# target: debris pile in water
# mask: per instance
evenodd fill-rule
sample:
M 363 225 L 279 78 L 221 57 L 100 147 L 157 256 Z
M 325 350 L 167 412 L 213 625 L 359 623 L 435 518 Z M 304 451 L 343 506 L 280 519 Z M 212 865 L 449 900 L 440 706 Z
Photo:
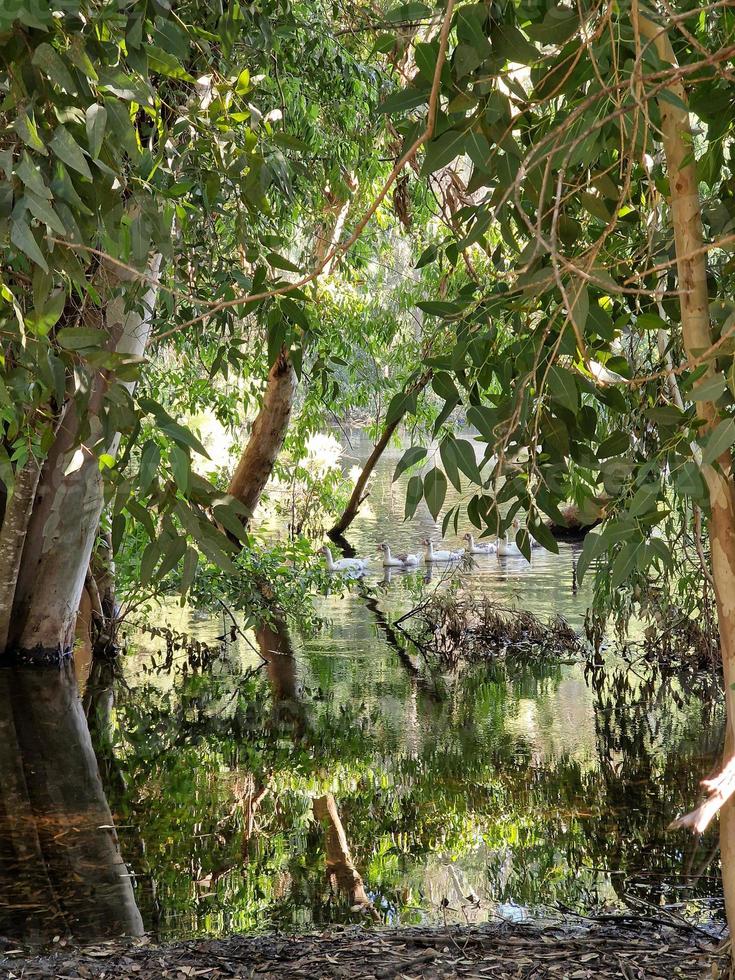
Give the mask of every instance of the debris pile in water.
M 526 658 L 546 659 L 563 657 L 580 653 L 582 649 L 582 640 L 561 616 L 553 617 L 547 624 L 528 611 L 502 606 L 488 598 L 452 597 L 438 595 L 422 605 L 416 613 L 416 626 L 411 638 L 421 650 L 434 656 L 446 667 L 455 667 L 462 661 L 475 661 L 501 656 L 521 654 Z

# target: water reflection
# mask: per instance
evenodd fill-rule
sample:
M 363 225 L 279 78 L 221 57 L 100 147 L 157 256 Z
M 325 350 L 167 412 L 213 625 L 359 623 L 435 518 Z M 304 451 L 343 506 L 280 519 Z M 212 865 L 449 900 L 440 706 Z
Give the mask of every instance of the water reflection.
M 665 831 L 671 818 L 690 805 L 721 744 L 722 716 L 716 681 L 701 674 L 683 681 L 654 669 L 609 658 L 604 669 L 586 671 L 580 664 L 495 662 L 437 675 L 393 624 L 416 599 L 415 575 L 394 575 L 380 588 L 377 568 L 361 591 L 325 598 L 320 609 L 331 625 L 306 641 L 277 619 L 253 633 L 215 616 L 205 620 L 171 603 L 161 615 L 178 633 L 197 637 L 198 652 L 141 633 L 117 673 L 109 663 L 93 662 L 81 703 L 71 678 L 63 674 L 61 702 L 51 696 L 59 675 L 0 672 L 0 777 L 3 783 L 0 837 L 0 934 L 42 940 L 61 933 L 84 939 L 142 928 L 125 864 L 135 872 L 135 895 L 145 927 L 163 938 L 271 928 L 302 928 L 378 917 L 383 923 L 483 919 L 495 913 L 567 905 L 586 912 L 603 904 L 676 903 L 680 910 L 718 909 L 720 889 L 712 834 L 701 841 Z M 572 591 L 572 547 L 565 545 L 561 557 L 534 553 L 533 561 L 479 557 L 473 568 L 459 572 L 464 588 L 546 615 L 561 613 L 578 625 L 584 616 L 586 593 Z M 356 524 L 353 541 L 364 555 L 384 538 L 407 550 L 436 529 L 427 513 L 419 513 L 417 526 L 401 525 L 402 499 L 389 482 L 394 460 L 387 460 L 374 485 L 369 510 Z M 118 852 L 110 809 L 121 836 Z
M 68 936 L 80 941 L 142 933 L 143 926 L 128 872 L 123 862 L 72 669 L 68 667 L 59 672 L 51 670 L 0 670 L 0 761 L 2 790 L 0 797 L 0 935 L 32 943 L 49 942 L 54 936 Z

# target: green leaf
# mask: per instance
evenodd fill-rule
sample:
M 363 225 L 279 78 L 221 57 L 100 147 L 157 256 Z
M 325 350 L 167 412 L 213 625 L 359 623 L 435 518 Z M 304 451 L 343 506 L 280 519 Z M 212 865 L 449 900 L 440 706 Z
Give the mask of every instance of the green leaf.
M 60 235 L 65 236 L 67 232 L 65 225 L 48 200 L 36 196 L 29 191 L 23 198 L 24 202 L 35 218 L 48 226 L 53 231 Z
M 15 172 L 29 191 L 31 191 L 39 197 L 50 200 L 53 197 L 50 189 L 45 184 L 39 170 L 34 164 L 26 151 L 24 149 L 21 160 L 15 167 Z
M 558 555 L 559 551 L 558 543 L 548 527 L 539 517 L 537 513 L 530 512 L 528 516 L 527 525 L 534 539 L 547 550 Z
M 14 122 L 13 127 L 27 146 L 44 156 L 48 156 L 48 152 L 39 134 L 35 119 L 32 113 L 21 113 Z
M 566 369 L 556 364 L 549 368 L 547 376 L 547 383 L 552 399 L 556 401 L 564 408 L 575 414 L 579 408 L 579 393 L 574 375 Z
M 69 166 L 91 181 L 92 177 L 83 152 L 69 132 L 64 126 L 59 124 L 49 145 L 57 157 Z
M 185 494 L 188 492 L 190 484 L 190 466 L 191 466 L 189 454 L 177 445 L 171 447 L 169 455 L 172 472 L 177 486 L 180 491 Z
M 142 450 L 140 466 L 138 478 L 138 484 L 142 493 L 146 493 L 154 479 L 158 469 L 160 461 L 160 450 L 157 444 L 152 440 L 148 440 Z
M 622 430 L 616 430 L 606 439 L 599 445 L 597 455 L 599 459 L 603 459 L 624 454 L 630 447 L 630 435 Z
M 194 581 L 198 560 L 198 553 L 194 548 L 189 547 L 186 552 L 181 576 L 180 593 L 182 597 L 186 595 Z
M 531 543 L 529 533 L 525 527 L 520 527 L 515 538 L 516 543 L 523 556 L 530 562 L 531 560 Z
M 141 585 L 145 586 L 150 582 L 153 572 L 161 553 L 161 545 L 160 540 L 156 539 L 149 542 L 143 552 L 140 563 L 139 578 Z
M 183 447 L 188 447 L 208 459 L 211 458 L 197 437 L 187 428 L 172 420 L 163 422 L 159 420 L 158 423 L 161 430 L 177 443 Z
M 112 548 L 113 555 L 117 555 L 121 543 L 125 535 L 126 521 L 124 514 L 118 513 L 113 519 L 111 528 Z
M 30 329 L 39 336 L 46 336 L 58 321 L 64 309 L 66 301 L 66 293 L 62 288 L 54 291 L 47 300 L 28 315 L 26 321 Z
M 693 387 L 690 394 L 693 401 L 700 402 L 717 401 L 727 388 L 727 383 L 725 377 L 722 373 L 718 373 L 713 376 L 705 379 Z
M 423 3 L 419 2 L 407 2 L 394 7 L 386 13 L 385 18 L 389 23 L 401 23 L 422 20 L 431 16 L 431 9 Z
M 424 476 L 424 497 L 432 517 L 436 520 L 445 500 L 447 489 L 447 481 L 443 472 L 438 467 L 434 467 Z
M 444 438 L 440 445 L 440 454 L 444 470 L 449 480 L 458 492 L 461 492 L 461 484 L 459 476 L 458 463 L 458 453 L 455 445 L 453 436 L 449 435 Z
M 157 570 L 157 578 L 161 579 L 177 565 L 184 556 L 187 550 L 187 545 L 186 538 L 182 536 L 173 539 L 168 542 L 163 549 L 161 563 Z
M 98 156 L 102 145 L 107 119 L 107 111 L 104 105 L 94 103 L 89 106 L 86 112 L 86 128 L 89 150 L 91 155 L 95 160 Z
M 427 450 L 419 446 L 412 446 L 407 449 L 401 458 L 395 469 L 392 480 L 393 483 L 399 478 L 401 474 L 424 458 L 427 454 Z
M 629 579 L 631 574 L 638 565 L 638 562 L 643 553 L 643 543 L 640 541 L 629 541 L 623 544 L 613 563 L 610 575 L 610 588 L 614 589 L 618 587 Z
M 643 313 L 638 315 L 636 322 L 636 326 L 642 330 L 654 330 L 658 331 L 659 329 L 668 330 L 669 326 L 661 317 L 656 314 L 650 313 Z
M 461 313 L 465 307 L 461 304 L 453 302 L 441 301 L 423 301 L 416 304 L 422 311 L 428 314 L 445 318 L 455 316 Z
M 531 44 L 517 28 L 511 25 L 500 25 L 493 34 L 493 52 L 508 61 L 526 65 L 532 64 L 540 59 L 541 55 L 537 49 Z
M 389 95 L 378 107 L 378 112 L 391 115 L 412 109 L 425 104 L 429 99 L 430 87 L 422 82 L 420 86 L 410 86 Z
M 576 571 L 578 580 L 581 585 L 584 576 L 591 563 L 603 554 L 606 549 L 607 545 L 606 539 L 599 533 L 594 531 L 588 533 L 585 537 L 582 551 L 577 562 Z
M 735 442 L 735 420 L 728 418 L 719 422 L 709 435 L 703 448 L 702 461 L 705 464 L 711 464 L 730 448 Z
M 656 510 L 659 492 L 659 485 L 649 483 L 640 487 L 635 494 L 628 507 L 628 512 L 631 518 L 638 518 L 652 511 Z
M 416 475 L 410 477 L 407 488 L 404 515 L 404 520 L 408 520 L 413 517 L 420 502 L 423 496 L 423 481 L 420 476 Z
M 432 140 L 426 145 L 424 161 L 422 167 L 421 173 L 426 175 L 444 167 L 466 151 L 467 134 L 464 129 L 446 131 L 437 138 Z
M 11 231 L 10 238 L 12 243 L 45 272 L 48 273 L 49 269 L 45 259 L 35 238 L 27 222 L 21 218 L 18 219 L 14 218 L 11 221 Z
M 36 48 L 31 62 L 58 87 L 67 93 L 73 95 L 77 93 L 77 89 L 72 77 L 62 59 L 50 44 L 43 42 Z
M 584 333 L 589 314 L 589 293 L 586 285 L 581 285 L 574 283 L 569 286 L 571 307 L 570 308 L 570 316 L 576 330 L 580 335 L 584 335 Z
M 67 350 L 79 351 L 100 349 L 104 344 L 107 336 L 100 330 L 89 328 L 66 328 L 59 331 L 56 337 L 58 344 L 63 348 Z
M 457 461 L 459 469 L 476 485 L 481 485 L 482 481 L 480 470 L 478 466 L 474 448 L 472 443 L 464 439 L 455 439 L 455 445 L 458 456 Z
M 436 244 L 431 244 L 423 251 L 416 264 L 415 268 L 419 269 L 435 261 L 438 254 L 438 250 Z

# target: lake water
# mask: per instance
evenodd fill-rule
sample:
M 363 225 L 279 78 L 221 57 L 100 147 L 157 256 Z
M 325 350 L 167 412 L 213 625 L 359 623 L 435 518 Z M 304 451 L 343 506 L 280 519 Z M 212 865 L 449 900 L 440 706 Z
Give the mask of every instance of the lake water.
M 165 603 L 154 622 L 222 648 L 207 670 L 195 666 L 185 650 L 142 632 L 134 636 L 118 675 L 107 665 L 96 665 L 79 700 L 73 676 L 3 672 L 0 700 L 2 807 L 0 814 L 0 935 L 39 943 L 62 935 L 84 940 L 144 930 L 166 939 L 244 930 L 305 929 L 331 922 L 375 921 L 384 925 L 528 916 L 559 908 L 589 913 L 606 906 L 675 905 L 682 914 L 708 917 L 722 914 L 715 834 L 699 839 L 665 830 L 670 820 L 697 800 L 699 780 L 712 769 L 720 749 L 723 721 L 715 677 L 675 678 L 609 654 L 605 670 L 590 674 L 579 664 L 524 665 L 496 662 L 436 675 L 396 640 L 386 622 L 412 605 L 415 596 L 401 573 L 384 582 L 377 558 L 366 583 L 377 590 L 372 604 L 355 592 L 318 601 L 327 628 L 306 640 L 283 626 L 226 640 L 231 625 L 221 613 L 206 615 Z M 536 552 L 530 565 L 521 558 L 482 557 L 459 575 L 462 589 L 547 617 L 560 613 L 579 629 L 590 595 L 571 586 L 575 546 L 560 544 L 560 555 Z M 374 554 L 379 541 L 416 551 L 422 537 L 441 534 L 425 509 L 403 524 L 403 485 L 390 483 L 398 450 L 381 462 L 368 503 L 349 537 L 359 554 Z M 370 445 L 356 436 L 350 453 L 364 459 Z M 57 705 L 53 695 L 61 680 L 66 695 Z

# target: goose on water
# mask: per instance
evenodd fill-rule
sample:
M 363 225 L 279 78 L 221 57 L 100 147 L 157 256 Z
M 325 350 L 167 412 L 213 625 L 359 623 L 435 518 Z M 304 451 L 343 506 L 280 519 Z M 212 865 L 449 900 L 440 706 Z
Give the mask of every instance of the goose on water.
M 322 547 L 322 553 L 325 557 L 327 569 L 330 572 L 346 571 L 355 573 L 364 572 L 367 568 L 370 559 L 350 558 L 342 558 L 335 561 L 328 546 Z
M 379 545 L 379 549 L 383 554 L 383 568 L 404 568 L 415 567 L 419 565 L 421 561 L 421 555 L 408 553 L 393 555 L 391 552 L 390 546 L 386 543 Z
M 477 543 L 471 533 L 468 533 L 463 536 L 463 540 L 467 541 L 466 552 L 471 555 L 495 554 L 497 550 L 497 544 L 492 542 L 484 543 Z
M 436 550 L 433 546 L 433 542 L 428 538 L 423 541 L 425 549 L 425 559 L 427 563 L 436 562 L 449 562 L 461 560 L 465 555 L 464 550 L 458 551 L 452 551 L 441 549 Z
M 510 542 L 508 531 L 506 531 L 504 538 L 498 540 L 497 552 L 499 556 L 521 556 L 522 554 L 521 550 L 515 542 Z

